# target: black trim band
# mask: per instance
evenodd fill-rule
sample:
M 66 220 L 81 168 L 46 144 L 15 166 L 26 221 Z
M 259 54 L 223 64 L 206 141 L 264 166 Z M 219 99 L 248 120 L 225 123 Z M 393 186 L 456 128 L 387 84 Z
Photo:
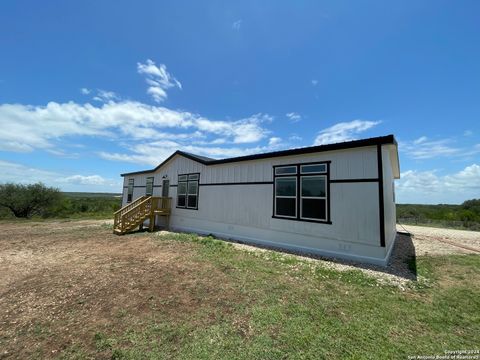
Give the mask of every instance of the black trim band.
M 204 183 L 198 185 L 200 186 L 222 186 L 229 185 L 227 186 L 234 185 L 272 185 L 273 183 L 273 181 L 268 181 L 270 182 L 241 182 L 235 183 L 235 182 L 215 183 Z
M 330 180 L 331 183 L 350 183 L 367 182 L 379 182 L 379 179 L 377 178 L 358 178 L 356 179 L 340 179 Z
M 377 158 L 378 172 L 378 176 L 379 182 L 378 180 L 379 203 L 379 212 L 380 234 L 380 245 L 385 248 L 385 230 L 384 207 L 384 202 L 383 179 L 383 166 L 382 151 L 382 147 L 379 143 L 377 146 Z

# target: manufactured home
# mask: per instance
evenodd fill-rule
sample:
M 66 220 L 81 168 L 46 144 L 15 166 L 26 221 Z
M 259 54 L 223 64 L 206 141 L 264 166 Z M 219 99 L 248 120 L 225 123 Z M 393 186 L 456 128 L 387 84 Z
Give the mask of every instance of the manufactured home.
M 174 230 L 214 235 L 223 238 L 314 254 L 386 265 L 396 237 L 396 220 L 394 182 L 400 175 L 397 144 L 393 135 L 380 137 L 223 159 L 213 159 L 180 151 L 174 153 L 154 169 L 121 174 L 124 179 L 122 209 L 115 214 L 114 232 L 120 234 L 149 222 L 150 227 L 165 226 Z

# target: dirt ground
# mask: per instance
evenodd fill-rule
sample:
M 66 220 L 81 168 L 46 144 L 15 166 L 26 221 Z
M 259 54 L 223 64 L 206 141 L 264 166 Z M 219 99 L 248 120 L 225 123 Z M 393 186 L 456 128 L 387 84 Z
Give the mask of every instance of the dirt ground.
M 459 230 L 408 225 L 397 225 L 397 231 L 406 231 L 413 234 L 413 242 L 415 246 L 416 256 L 430 255 L 443 255 L 455 253 L 480 253 L 480 232 Z M 479 250 L 477 252 L 473 250 Z
M 199 269 L 193 261 L 192 249 L 187 242 L 159 248 L 146 233 L 120 237 L 114 235 L 104 221 L 91 220 L 86 221 L 21 222 L 0 223 L 0 358 L 54 357 L 61 351 L 80 339 L 93 344 L 92 330 L 108 326 L 121 329 L 124 325 L 123 314 L 134 314 L 139 317 L 154 307 L 162 307 L 162 311 L 173 316 L 187 316 L 199 306 L 206 306 L 193 289 L 202 286 L 202 291 L 212 291 L 222 283 L 222 274 L 217 274 L 211 269 Z M 473 252 L 438 240 L 445 240 L 480 249 L 480 233 L 409 226 L 405 228 L 414 234 L 413 238 L 401 237 L 394 251 L 391 270 L 354 264 L 321 260 L 324 264 L 341 270 L 360 269 L 374 276 L 394 279 L 411 280 L 405 273 L 405 254 L 412 252 L 413 245 L 415 256 Z M 237 246 L 246 250 L 259 249 L 241 245 Z M 226 292 L 227 296 L 238 297 L 242 295 Z M 59 335 L 52 338 L 51 331 Z M 182 283 L 175 281 L 181 276 Z M 41 348 L 42 354 L 36 351 Z
M 149 315 L 152 308 L 162 306 L 162 313 L 186 316 L 200 306 L 201 301 L 192 290 L 199 286 L 212 290 L 216 285 L 208 283 L 208 277 L 202 276 L 203 282 L 198 280 L 198 271 L 192 263 L 189 244 L 185 243 L 176 244 L 174 248 L 164 245 L 161 251 L 146 233 L 120 237 L 112 234 L 111 228 L 104 225 L 105 221 L 71 221 L 73 222 L 0 223 L 0 359 L 9 358 L 55 357 L 61 351 L 78 342 L 94 345 L 92 329 L 100 329 L 105 325 L 122 330 L 124 313 L 141 320 L 143 311 Z M 180 277 L 183 283 L 178 283 L 174 280 Z M 213 274 L 213 281 L 221 281 Z M 37 349 L 42 349 L 42 353 L 36 353 Z M 50 337 L 52 330 L 56 336 Z

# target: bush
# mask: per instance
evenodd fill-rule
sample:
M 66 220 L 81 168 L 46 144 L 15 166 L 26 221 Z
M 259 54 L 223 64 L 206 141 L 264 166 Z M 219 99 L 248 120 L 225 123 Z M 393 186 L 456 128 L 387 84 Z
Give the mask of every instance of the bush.
M 428 224 L 438 226 L 464 228 L 472 230 L 480 230 L 480 199 L 466 200 L 462 205 L 449 205 L 445 204 L 433 205 L 407 204 L 397 204 L 397 221 L 401 223 L 412 224 Z
M 0 206 L 9 209 L 16 218 L 29 218 L 35 215 L 42 215 L 55 205 L 61 202 L 62 196 L 59 190 L 60 189 L 47 187 L 44 184 L 40 183 L 25 185 L 19 184 L 7 183 L 0 186 Z

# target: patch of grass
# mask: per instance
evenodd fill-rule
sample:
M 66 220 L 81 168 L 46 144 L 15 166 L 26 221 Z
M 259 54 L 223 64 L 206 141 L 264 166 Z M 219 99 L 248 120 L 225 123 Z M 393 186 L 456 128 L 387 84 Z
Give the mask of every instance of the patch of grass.
M 291 255 L 269 251 L 250 252 L 239 249 L 228 242 L 192 234 L 164 233 L 160 235 L 141 232 L 156 244 L 159 253 L 169 254 L 170 265 L 163 267 L 164 273 L 171 273 L 160 288 L 143 288 L 138 305 L 144 310 L 137 313 L 135 306 L 113 311 L 110 319 L 105 318 L 102 324 L 90 329 L 89 342 L 76 344 L 62 353 L 61 358 L 164 359 L 281 359 L 285 358 L 310 359 L 404 358 L 415 355 L 438 355 L 453 349 L 477 349 L 480 338 L 480 255 L 457 255 L 438 257 L 420 257 L 410 261 L 415 268 L 419 281 L 404 289 L 382 283 L 358 270 L 338 271 L 319 262 L 303 260 Z M 155 264 L 136 260 L 137 268 L 143 272 L 158 270 Z M 132 235 L 132 241 L 139 239 Z
M 117 343 L 116 339 L 110 338 L 102 332 L 96 332 L 94 336 L 95 345 L 97 349 L 101 351 L 110 349 Z
M 91 356 L 89 356 L 88 352 L 79 345 L 74 345 L 69 347 L 60 353 L 58 357 L 59 360 L 82 360 L 91 359 Z M 44 356 L 44 354 L 38 358 L 41 359 L 47 358 L 50 356 Z
M 480 277 L 478 272 L 480 257 L 475 255 L 467 256 L 424 257 L 415 260 L 415 269 L 420 280 L 405 291 L 392 286 L 382 284 L 360 271 L 347 271 L 341 272 L 279 253 L 267 252 L 250 253 L 238 250 L 227 243 L 190 234 L 168 234 L 162 240 L 196 243 L 196 261 L 212 266 L 223 274 L 228 282 L 245 294 L 246 299 L 239 300 L 231 313 L 221 313 L 221 309 L 204 309 L 212 316 L 219 316 L 212 322 L 205 321 L 200 313 L 195 318 L 178 324 L 183 329 L 190 329 L 188 337 L 176 336 L 178 344 L 173 355 L 183 358 L 219 357 L 240 359 L 293 357 L 298 358 L 392 358 L 418 354 L 443 354 L 443 350 L 456 348 L 473 349 L 480 342 Z M 140 338 L 152 336 L 147 332 L 142 332 Z M 168 352 L 173 350 L 166 345 L 161 347 Z

